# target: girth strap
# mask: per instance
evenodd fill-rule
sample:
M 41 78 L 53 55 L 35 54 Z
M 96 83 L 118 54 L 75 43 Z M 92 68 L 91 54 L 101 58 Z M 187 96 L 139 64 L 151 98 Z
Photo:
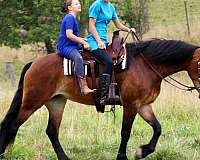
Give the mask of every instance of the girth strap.
M 96 83 L 95 70 L 94 68 L 95 66 L 94 67 L 95 61 L 91 60 L 93 61 L 89 61 L 89 62 L 91 69 L 92 85 L 92 89 L 96 89 L 97 87 Z

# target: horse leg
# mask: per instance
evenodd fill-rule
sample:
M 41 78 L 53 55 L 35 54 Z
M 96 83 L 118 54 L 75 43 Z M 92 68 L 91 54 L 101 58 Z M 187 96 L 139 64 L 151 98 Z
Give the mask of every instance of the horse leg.
M 35 108 L 28 107 L 22 104 L 20 108 L 16 118 L 9 116 L 9 113 L 2 122 L 0 128 L 0 158 L 3 158 L 5 150 L 8 145 L 9 144 L 14 143 L 14 140 L 16 136 L 17 132 L 19 128 L 31 115 L 31 114 L 35 112 L 39 107 L 33 107 Z
M 126 160 L 128 159 L 126 155 L 126 151 L 127 145 L 130 135 L 132 127 L 133 122 L 137 113 L 137 112 L 136 108 L 133 107 L 129 105 L 123 107 L 123 119 L 121 133 L 121 142 L 118 153 L 117 160 Z
M 138 112 L 143 119 L 152 127 L 154 132 L 153 135 L 153 136 L 149 143 L 140 147 L 141 148 L 137 149 L 135 156 L 135 159 L 140 159 L 144 158 L 148 155 L 154 152 L 155 150 L 156 145 L 160 135 L 161 135 L 161 126 L 155 116 L 152 109 L 151 105 L 143 105 L 139 110 L 139 112 Z
M 49 112 L 49 118 L 48 125 L 46 130 L 46 134 L 47 134 L 57 155 L 57 158 L 60 160 L 69 160 L 69 159 L 63 150 L 63 149 L 59 141 L 58 137 L 59 133 L 59 129 L 63 114 L 64 108 L 66 103 L 66 99 L 64 97 L 60 96 L 57 96 L 52 99 L 46 104 L 45 104 Z

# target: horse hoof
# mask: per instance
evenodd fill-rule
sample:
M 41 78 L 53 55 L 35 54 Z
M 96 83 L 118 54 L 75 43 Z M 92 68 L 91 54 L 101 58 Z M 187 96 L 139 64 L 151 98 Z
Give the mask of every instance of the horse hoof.
M 58 157 L 58 160 L 72 160 L 66 156 L 60 156 L 62 157 Z
M 118 160 L 128 160 L 127 156 L 125 155 L 127 154 L 118 154 L 117 159 Z
M 143 158 L 142 155 L 142 149 L 140 148 L 136 150 L 135 156 L 135 160 L 138 160 Z

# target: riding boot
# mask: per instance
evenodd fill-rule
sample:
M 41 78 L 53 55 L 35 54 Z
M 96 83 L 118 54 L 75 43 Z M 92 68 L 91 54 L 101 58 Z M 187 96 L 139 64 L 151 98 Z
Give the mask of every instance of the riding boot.
M 110 74 L 102 74 L 102 78 L 101 76 L 100 81 L 101 95 L 100 104 L 103 105 L 107 105 L 105 104 L 109 101 L 108 96 L 108 92 L 110 81 Z
M 96 90 L 95 89 L 91 90 L 90 87 L 89 89 L 86 81 L 86 78 L 85 77 L 77 76 L 78 78 L 78 82 L 80 87 L 81 93 L 82 95 L 86 95 L 90 93 L 92 93 Z

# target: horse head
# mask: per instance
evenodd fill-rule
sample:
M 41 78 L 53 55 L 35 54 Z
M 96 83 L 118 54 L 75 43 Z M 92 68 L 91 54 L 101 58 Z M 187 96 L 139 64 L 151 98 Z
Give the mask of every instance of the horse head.
M 117 30 L 113 32 L 113 34 L 111 46 L 112 50 L 116 53 L 119 53 L 121 48 L 122 48 L 123 42 L 124 42 L 123 39 L 124 38 L 119 35 L 120 30 Z
M 186 68 L 187 71 L 194 85 L 194 88 L 198 91 L 199 95 L 199 99 L 200 97 L 200 48 L 197 48 L 194 52 L 192 59 L 191 59 Z

